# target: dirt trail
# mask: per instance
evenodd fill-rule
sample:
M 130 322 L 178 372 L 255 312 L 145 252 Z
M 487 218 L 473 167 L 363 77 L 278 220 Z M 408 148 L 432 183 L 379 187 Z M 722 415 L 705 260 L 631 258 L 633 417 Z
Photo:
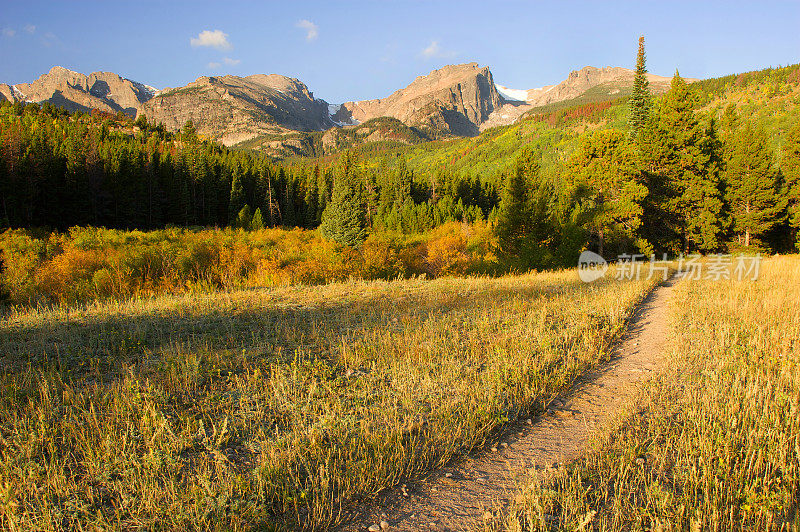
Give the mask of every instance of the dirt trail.
M 487 512 L 505 507 L 515 491 L 515 477 L 533 468 L 545 468 L 577 458 L 584 450 L 594 429 L 615 414 L 637 389 L 636 384 L 656 368 L 665 349 L 668 335 L 667 316 L 667 300 L 678 278 L 674 278 L 652 291 L 636 310 L 610 362 L 584 376 L 560 399 L 552 401 L 546 413 L 514 428 L 502 442 L 486 452 L 435 472 L 425 480 L 402 488 L 391 490 L 373 504 L 351 514 L 339 529 L 343 532 L 363 531 L 384 521 L 391 531 L 445 530 L 450 531 L 474 530 L 483 528 L 490 516 Z

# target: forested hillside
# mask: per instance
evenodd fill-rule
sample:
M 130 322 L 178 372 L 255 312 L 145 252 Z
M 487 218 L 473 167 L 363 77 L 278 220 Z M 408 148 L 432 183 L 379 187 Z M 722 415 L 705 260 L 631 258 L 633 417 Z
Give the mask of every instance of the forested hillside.
M 321 170 L 312 160 L 300 165 L 276 165 L 268 156 L 233 150 L 198 139 L 189 123 L 181 134 L 173 135 L 140 119 L 135 123 L 123 116 L 70 114 L 51 105 L 17 104 L 0 106 L 2 148 L 2 218 L 6 226 L 63 228 L 86 224 L 119 228 L 155 229 L 167 225 L 190 226 L 248 226 L 255 215 L 263 226 L 316 227 L 331 195 L 336 168 Z M 438 213 L 422 226 L 407 226 L 408 231 L 423 230 L 450 220 L 477 219 L 485 216 L 497 202 L 493 189 L 481 190 L 478 181 L 456 178 L 435 195 L 442 200 Z M 365 174 L 367 193 L 388 214 L 387 205 L 415 205 L 428 199 L 425 190 L 411 182 L 411 172 L 392 158 L 379 169 Z M 370 221 L 374 220 L 377 210 L 371 210 Z
M 358 245 L 369 231 L 393 230 L 417 234 L 447 222 L 488 220 L 495 225 L 505 253 L 519 260 L 518 267 L 570 265 L 579 250 L 587 247 L 612 256 L 622 252 L 708 252 L 740 249 L 789 250 L 798 239 L 798 105 L 800 101 L 800 69 L 797 65 L 687 84 L 677 74 L 664 97 L 651 97 L 645 80 L 630 98 L 532 113 L 514 125 L 490 129 L 476 138 L 428 142 L 404 147 L 394 143 L 355 147 L 343 133 L 342 146 L 353 148 L 342 155 L 275 161 L 260 153 L 233 150 L 198 138 L 191 123 L 175 135 L 141 117 L 135 122 L 123 115 L 69 113 L 46 104 L 4 103 L 0 109 L 0 217 L 5 227 L 65 229 L 77 225 L 149 230 L 169 226 L 241 227 L 319 227 L 337 241 L 342 218 L 357 226 L 346 244 Z M 632 110 L 643 117 L 636 125 L 630 121 Z

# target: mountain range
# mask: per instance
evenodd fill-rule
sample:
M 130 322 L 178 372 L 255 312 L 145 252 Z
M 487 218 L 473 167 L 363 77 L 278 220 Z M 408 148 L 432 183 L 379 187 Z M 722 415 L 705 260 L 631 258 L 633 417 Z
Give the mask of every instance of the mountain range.
M 62 67 L 56 66 L 33 82 L 14 85 L 0 83 L 0 100 L 40 102 L 48 102 L 72 111 L 89 111 L 93 109 L 114 113 L 121 111 L 132 116 L 136 115 L 143 103 L 151 99 L 158 92 L 155 88 L 124 78 L 110 72 L 96 72 L 87 76 Z
M 0 84 L 0 100 L 46 102 L 74 111 L 99 110 L 112 113 L 123 112 L 132 117 L 145 115 L 150 122 L 162 123 L 170 130 L 178 130 L 190 119 L 200 134 L 230 146 L 245 143 L 251 148 L 277 150 L 296 141 L 296 132 L 324 132 L 323 145 L 334 145 L 341 136 L 335 130 L 354 128 L 380 117 L 396 119 L 374 122 L 361 136 L 379 140 L 389 137 L 403 139 L 473 136 L 486 128 L 510 124 L 532 110 L 561 102 L 585 99 L 593 101 L 615 99 L 629 94 L 633 83 L 634 71 L 619 67 L 598 68 L 589 66 L 572 72 L 561 83 L 527 90 L 513 89 L 496 84 L 489 68 L 474 63 L 447 66 L 418 77 L 410 84 L 384 98 L 332 104 L 318 98 L 299 80 L 276 74 L 245 76 L 204 76 L 182 87 L 158 89 L 108 72 L 97 72 L 86 75 L 57 66 L 31 83 Z M 669 86 L 670 78 L 647 74 L 654 93 L 665 92 Z M 404 126 L 414 133 L 396 134 Z

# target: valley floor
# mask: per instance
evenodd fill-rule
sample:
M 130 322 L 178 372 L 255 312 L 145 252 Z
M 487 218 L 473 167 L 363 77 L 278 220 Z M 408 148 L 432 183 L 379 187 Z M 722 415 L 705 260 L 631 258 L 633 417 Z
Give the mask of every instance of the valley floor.
M 558 530 L 800 530 L 800 415 L 800 259 L 796 255 L 765 260 L 757 281 L 684 279 L 676 287 L 668 309 L 672 340 L 665 354 L 664 370 L 648 380 L 624 414 L 599 432 L 597 440 L 585 456 L 550 475 L 534 475 L 522 484 L 504 524 L 509 531 Z
M 668 339 L 667 308 L 673 285 L 678 281 L 674 278 L 650 293 L 631 318 L 625 335 L 609 361 L 581 376 L 563 396 L 553 399 L 539 416 L 520 421 L 495 440 L 490 441 L 476 456 L 451 467 L 444 468 L 421 482 L 391 491 L 374 505 L 357 510 L 341 530 L 354 532 L 382 521 L 397 531 L 440 530 L 479 530 L 486 526 L 499 527 L 519 485 L 541 474 L 548 475 L 581 456 L 598 426 L 607 424 L 636 394 L 639 382 L 660 368 Z
M 436 529 L 462 529 L 464 525 L 514 530 L 747 529 L 789 530 L 796 526 L 800 466 L 799 257 L 765 259 L 758 281 L 682 281 L 649 294 L 662 279 L 617 280 L 613 266 L 602 280 L 585 285 L 573 270 L 502 277 L 338 283 L 325 286 L 243 290 L 65 306 L 6 309 L 0 325 L 0 527 L 16 530 L 116 529 L 186 530 L 329 529 L 345 522 L 374 526 L 385 518 L 394 529 L 432 523 Z M 470 521 L 424 512 L 417 505 L 457 502 Z M 396 513 L 381 494 L 398 495 Z M 405 484 L 409 499 L 388 489 Z M 644 387 L 631 392 L 630 384 L 644 377 Z M 614 416 L 624 395 L 633 400 Z M 355 508 L 376 510 L 353 516 Z M 662 352 L 666 364 L 653 366 Z
M 445 278 L 432 281 L 354 282 L 315 287 L 249 290 L 7 311 L 0 329 L 3 374 L 0 383 L 0 486 L 0 521 L 5 529 L 56 530 L 69 528 L 234 529 L 327 528 L 341 519 L 343 509 L 392 485 L 415 480 L 489 442 L 517 419 L 533 416 L 589 369 L 607 360 L 628 316 L 657 280 L 580 282 L 574 270 L 497 278 Z

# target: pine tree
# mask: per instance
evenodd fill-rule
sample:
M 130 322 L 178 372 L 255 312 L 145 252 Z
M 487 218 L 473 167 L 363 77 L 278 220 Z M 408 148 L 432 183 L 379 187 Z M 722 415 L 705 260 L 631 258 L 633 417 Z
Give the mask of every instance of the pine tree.
M 229 209 L 229 225 L 236 225 L 239 213 L 245 205 L 246 201 L 240 174 L 238 168 L 234 168 L 232 177 L 230 194 Z
M 334 179 L 333 190 L 331 200 L 323 212 L 320 230 L 323 236 L 340 244 L 355 247 L 361 246 L 367 235 L 367 228 L 365 212 L 358 176 L 356 174 L 352 153 L 346 152 L 341 158 L 338 171 Z
M 636 139 L 640 131 L 648 122 L 651 106 L 651 98 L 647 76 L 644 36 L 640 36 L 636 64 L 634 80 L 631 96 L 629 101 L 630 111 L 629 124 L 631 138 Z
M 697 249 L 704 252 L 712 252 L 720 248 L 722 235 L 725 225 L 723 219 L 724 205 L 721 189 L 721 145 L 717 137 L 715 123 L 712 121 L 695 146 L 686 147 L 694 152 L 696 168 L 685 171 L 681 204 L 686 217 L 686 230 L 687 240 Z
M 323 213 L 330 201 L 332 192 L 332 180 L 328 171 L 324 172 L 320 172 L 318 164 L 314 171 L 318 185 L 319 192 L 318 193 L 317 220 L 317 224 L 321 224 Z
M 234 227 L 246 230 L 251 230 L 252 219 L 253 217 L 251 209 L 249 205 L 245 205 L 238 214 L 235 222 Z
M 273 184 L 273 172 L 266 168 L 261 168 L 261 179 L 264 183 L 264 186 L 266 190 L 265 194 L 266 196 L 264 200 L 266 207 L 269 227 L 273 227 L 277 225 L 281 217 L 280 209 L 276 197 Z
M 262 215 L 260 207 L 259 209 L 258 207 L 252 217 L 250 224 L 250 229 L 254 231 L 261 230 L 265 228 Z
M 363 172 L 363 179 L 362 183 L 363 187 L 363 198 L 365 205 L 368 226 L 372 226 L 378 215 L 380 200 L 380 195 L 376 172 L 371 170 Z
M 405 157 L 401 156 L 397 164 L 397 168 L 393 176 L 392 190 L 394 202 L 398 204 L 404 204 L 407 198 L 411 196 L 412 186 L 412 173 L 408 170 Z
M 785 182 L 785 193 L 788 203 L 788 207 L 789 221 L 794 232 L 794 238 L 796 247 L 800 250 L 800 121 L 788 133 L 783 149 L 783 153 L 781 163 L 781 169 Z
M 643 180 L 649 192 L 645 215 L 645 235 L 660 251 L 685 252 L 695 249 L 710 251 L 718 247 L 723 228 L 722 211 L 723 205 L 719 169 L 719 143 L 716 139 L 713 127 L 704 128 L 695 114 L 696 98 L 677 70 L 671 82 L 671 88 L 663 98 L 658 112 L 640 132 L 637 144 Z
M 572 180 L 572 187 L 578 191 L 579 203 L 577 207 L 584 225 L 597 240 L 598 252 L 601 256 L 605 253 L 606 243 L 612 240 L 634 242 L 642 251 L 649 250 L 648 244 L 639 240 L 638 235 L 643 210 L 641 204 L 647 193 L 646 187 L 640 183 L 634 157 L 623 133 L 611 130 L 603 130 L 586 137 L 567 164 L 566 173 Z
M 289 177 L 286 182 L 284 198 L 284 202 L 282 210 L 282 224 L 286 227 L 293 227 L 297 226 L 295 202 L 295 183 L 293 178 Z
M 509 257 L 518 254 L 530 232 L 531 216 L 528 200 L 528 173 L 538 172 L 538 163 L 534 161 L 530 151 L 525 151 L 518 160 L 515 169 L 506 179 L 501 202 L 497 225 L 497 233 L 501 252 Z
M 766 134 L 762 128 L 754 129 L 748 121 L 738 135 L 726 170 L 727 198 L 739 244 L 747 247 L 753 245 L 758 237 L 765 233 L 781 220 L 781 215 L 786 206 L 786 199 L 779 195 L 777 173 L 773 168 L 773 154 L 769 147 Z
M 184 125 L 182 130 L 183 136 L 186 141 L 197 141 L 197 135 L 195 126 L 192 120 L 188 120 Z
M 528 209 L 528 185 L 525 178 L 524 166 L 517 164 L 516 168 L 506 180 L 503 190 L 503 197 L 500 203 L 500 212 L 497 219 L 497 234 L 500 246 L 500 251 L 508 255 L 518 252 L 522 241 L 528 233 L 529 217 L 530 213 Z
M 319 192 L 317 181 L 319 176 L 313 174 L 307 181 L 305 199 L 305 210 L 303 223 L 305 227 L 311 229 L 316 227 L 319 222 L 318 218 Z

